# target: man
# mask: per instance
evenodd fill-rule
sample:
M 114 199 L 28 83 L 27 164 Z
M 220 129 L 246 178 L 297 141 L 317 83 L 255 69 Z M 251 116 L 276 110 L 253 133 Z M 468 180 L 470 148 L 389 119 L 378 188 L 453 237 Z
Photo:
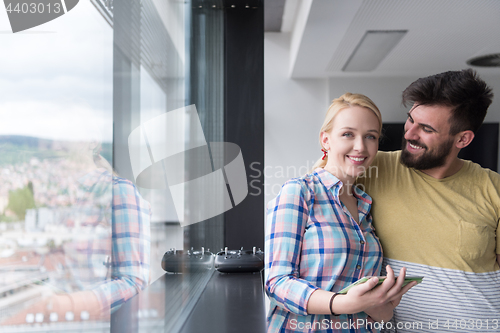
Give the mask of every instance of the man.
M 413 103 L 406 122 L 402 150 L 395 152 L 379 152 L 373 164 L 378 169 L 367 173 L 366 178 L 358 179 L 373 199 L 372 211 L 375 229 L 384 249 L 384 266 L 390 264 L 395 271 L 407 266 L 407 275 L 424 276 L 423 283 L 411 289 L 395 310 L 392 322 L 386 325 L 388 332 L 500 332 L 500 231 L 498 227 L 500 216 L 500 175 L 469 161 L 460 160 L 457 156 L 461 149 L 469 145 L 483 121 L 493 97 L 491 89 L 470 69 L 439 74 L 414 81 L 403 93 L 403 104 Z

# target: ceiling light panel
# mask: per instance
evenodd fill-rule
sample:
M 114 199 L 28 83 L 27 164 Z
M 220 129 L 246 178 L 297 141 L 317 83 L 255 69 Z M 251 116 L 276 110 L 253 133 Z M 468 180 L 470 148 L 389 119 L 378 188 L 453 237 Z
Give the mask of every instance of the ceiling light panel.
M 391 30 L 375 31 L 371 30 L 366 32 L 361 40 L 352 53 L 342 70 L 345 72 L 368 72 L 374 70 L 394 48 L 406 34 L 408 30 Z

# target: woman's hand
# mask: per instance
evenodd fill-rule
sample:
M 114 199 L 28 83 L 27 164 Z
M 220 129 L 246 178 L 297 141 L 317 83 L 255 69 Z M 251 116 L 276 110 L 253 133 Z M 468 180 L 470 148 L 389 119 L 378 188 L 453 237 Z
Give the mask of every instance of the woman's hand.
M 396 281 L 395 286 L 399 287 L 401 286 L 400 292 L 393 297 L 386 303 L 377 308 L 368 309 L 364 312 L 368 311 L 367 313 L 374 319 L 378 321 L 382 320 L 387 321 L 391 319 L 393 315 L 393 311 L 399 304 L 401 300 L 403 295 L 410 289 L 418 284 L 418 282 L 412 282 L 403 287 L 404 279 L 406 272 L 406 268 L 403 267 L 400 271 L 400 275 Z M 393 272 L 389 265 L 387 269 Z
M 370 317 L 377 321 L 386 321 L 392 318 L 393 310 L 399 303 L 404 293 L 417 284 L 417 282 L 413 282 L 403 287 L 406 272 L 406 268 L 402 268 L 397 280 L 392 269 L 389 265 L 386 267 L 387 273 L 387 277 L 381 285 L 377 287 L 378 278 L 371 278 L 366 282 L 358 286 L 351 288 L 346 295 L 340 295 L 335 298 L 332 307 L 333 312 L 337 314 L 348 313 L 366 312 Z

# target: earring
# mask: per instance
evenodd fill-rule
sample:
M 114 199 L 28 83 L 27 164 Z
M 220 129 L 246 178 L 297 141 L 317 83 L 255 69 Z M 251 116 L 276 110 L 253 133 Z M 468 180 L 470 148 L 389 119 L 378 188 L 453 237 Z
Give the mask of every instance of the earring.
M 323 160 L 327 157 L 328 151 L 323 148 L 320 150 L 323 151 L 323 155 L 322 160 Z

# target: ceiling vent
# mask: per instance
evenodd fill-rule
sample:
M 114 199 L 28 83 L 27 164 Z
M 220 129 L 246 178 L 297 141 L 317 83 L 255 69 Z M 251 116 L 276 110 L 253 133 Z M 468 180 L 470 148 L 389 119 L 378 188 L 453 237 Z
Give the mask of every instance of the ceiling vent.
M 468 60 L 467 63 L 468 65 L 482 67 L 500 67 L 500 53 L 493 53 L 495 54 L 491 54 L 475 57 L 473 58 Z

